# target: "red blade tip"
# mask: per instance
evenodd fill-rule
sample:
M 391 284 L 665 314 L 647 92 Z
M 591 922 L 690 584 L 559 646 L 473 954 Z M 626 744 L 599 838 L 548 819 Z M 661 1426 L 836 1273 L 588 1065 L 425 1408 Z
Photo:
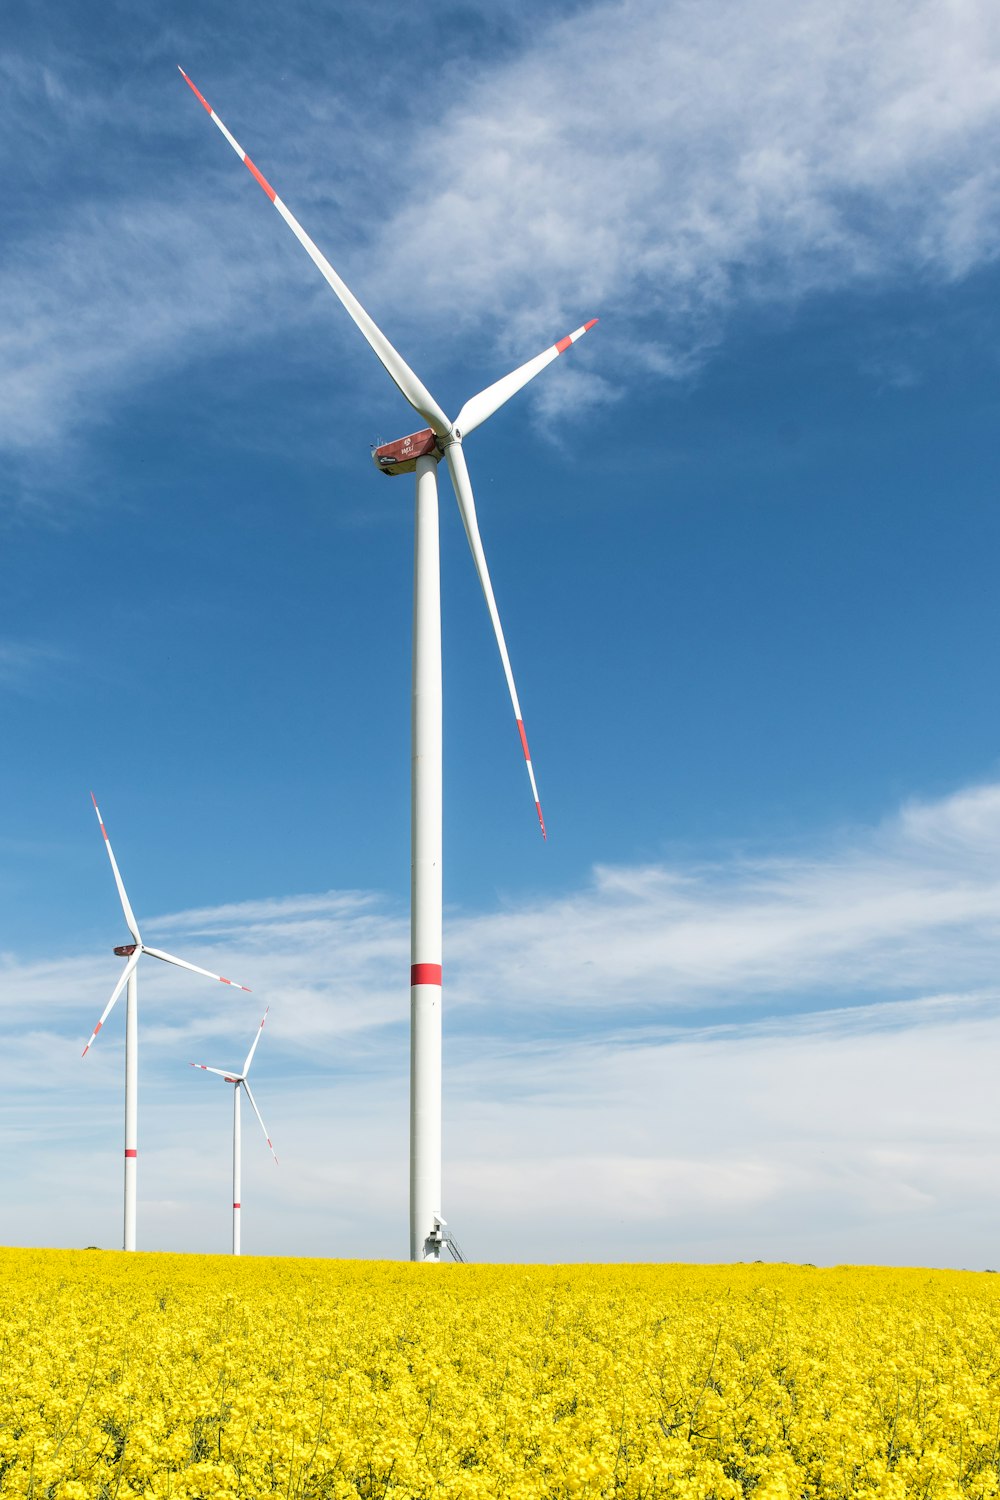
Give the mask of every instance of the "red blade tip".
M 208 113 L 212 114 L 211 107 L 186 73 L 178 64 L 178 69 L 185 80 Z

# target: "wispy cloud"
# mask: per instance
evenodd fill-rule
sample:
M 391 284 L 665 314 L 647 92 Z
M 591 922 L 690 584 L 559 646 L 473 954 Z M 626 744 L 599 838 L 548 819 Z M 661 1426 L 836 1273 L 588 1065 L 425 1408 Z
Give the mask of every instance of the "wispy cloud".
M 980 1185 L 1000 1164 L 991 1082 L 1000 1056 L 996 956 L 1000 933 L 1000 783 L 905 807 L 877 828 L 856 830 L 807 853 L 599 870 L 585 889 L 506 910 L 449 913 L 446 948 L 448 1203 L 457 1231 L 478 1256 L 872 1259 L 989 1264 L 992 1229 Z M 145 1121 L 158 1150 L 146 1166 L 154 1199 L 210 1203 L 225 1172 L 226 1113 L 214 1092 L 191 1093 L 188 1060 L 229 1066 L 242 1057 L 265 1002 L 272 1005 L 266 1044 L 258 1055 L 261 1104 L 288 1171 L 273 1181 L 260 1162 L 254 1190 L 273 1216 L 258 1249 L 396 1254 L 405 1213 L 408 945 L 405 913 L 370 893 L 338 892 L 178 913 L 145 924 L 186 957 L 254 984 L 249 998 L 149 961 L 142 980 Z M 1 978 L 13 1019 L 0 1066 L 3 1105 L 23 1154 L 101 1150 L 107 1157 L 119 1126 L 120 1027 L 109 1026 L 83 1065 L 78 1048 L 113 984 L 115 966 L 97 954 L 38 963 L 9 954 Z M 164 1207 L 155 1243 L 180 1246 L 202 1231 Z M 199 1132 L 218 1130 L 219 1162 L 206 1162 Z M 25 1187 L 24 1223 L 37 1222 Z M 45 1118 L 40 1144 L 28 1123 Z
M 822 849 L 796 854 L 735 852 L 712 863 L 664 863 L 641 867 L 598 867 L 585 887 L 546 899 L 534 897 L 486 912 L 451 911 L 447 923 L 446 969 L 450 1012 L 461 1031 L 505 1030 L 515 1015 L 535 1035 L 563 1035 L 567 1021 L 601 1031 L 657 1024 L 679 1027 L 901 1001 L 936 993 L 980 991 L 995 984 L 1000 921 L 1000 783 L 963 790 L 939 802 L 910 804 L 876 828 L 841 834 Z M 407 914 L 372 893 L 346 891 L 221 906 L 147 918 L 143 930 L 207 966 L 236 974 L 287 1011 L 282 1029 L 285 1045 L 309 1047 L 315 1035 L 348 1037 L 406 1020 Z M 198 1033 L 232 1015 L 229 999 L 211 993 L 180 1009 L 172 1024 L 187 1027 L 196 1013 Z M 35 1016 L 44 1014 L 53 968 L 14 965 L 7 982 L 29 987 Z M 188 995 L 187 978 L 151 964 L 157 994 Z M 63 1009 L 65 990 L 57 985 L 50 1002 Z
M 837 7 L 772 0 L 749 9 L 730 0 L 662 5 L 650 0 L 615 0 L 547 28 L 529 51 L 494 71 L 482 69 L 449 114 L 415 141 L 413 180 L 445 183 L 431 214 L 417 201 L 403 205 L 383 234 L 384 280 L 418 284 L 455 315 L 502 326 L 510 348 L 582 312 L 610 314 L 619 368 L 649 345 L 653 367 L 680 375 L 718 338 L 726 312 L 747 300 L 793 301 L 808 292 L 894 276 L 953 278 L 997 256 L 1000 180 L 993 164 L 1000 130 L 1000 22 L 992 7 L 932 0 L 892 0 L 874 10 L 858 0 Z
M 533 397 L 550 417 L 598 401 L 642 371 L 683 377 L 720 341 L 729 311 L 752 301 L 792 302 L 813 290 L 904 278 L 952 279 L 996 258 L 1000 223 L 1000 169 L 993 165 L 1000 132 L 1000 16 L 978 0 L 889 0 L 881 6 L 764 0 L 751 11 L 732 0 L 613 0 L 519 31 L 519 44 L 451 62 L 452 102 L 440 120 L 418 120 L 412 108 L 360 122 L 369 101 L 310 102 L 261 79 L 226 79 L 233 110 L 266 107 L 260 148 L 287 173 L 289 201 L 405 347 L 417 342 L 430 366 L 453 359 L 455 328 L 476 328 L 496 346 L 496 362 L 514 361 L 592 312 L 604 315 L 599 379 L 583 349 L 576 370 L 554 370 Z M 106 97 L 106 84 L 54 52 L 47 66 L 0 54 L 9 90 L 5 114 L 21 143 L 22 205 L 9 220 L 0 294 L 7 312 L 0 341 L 0 433 L 6 449 L 31 453 L 101 418 L 139 384 L 307 317 L 315 304 L 291 268 L 297 249 L 277 222 L 247 211 L 247 186 L 221 140 L 198 163 L 195 192 L 181 93 Z M 53 167 L 101 135 L 127 106 L 136 140 L 89 156 L 90 170 L 78 179 Z M 372 182 L 380 183 L 379 212 L 359 222 Z M 253 299 L 262 283 L 274 289 L 265 307 Z
M 228 154 L 200 163 L 194 188 L 189 145 L 199 120 L 175 67 L 158 58 L 155 73 L 110 84 L 106 75 L 84 67 L 71 51 L 51 42 L 43 65 L 20 53 L 0 51 L 0 74 L 9 84 L 0 111 L 13 162 L 0 287 L 5 316 L 0 336 L 0 443 L 13 457 L 46 465 L 58 461 L 58 445 L 120 414 L 135 394 L 196 360 L 264 339 L 278 327 L 309 320 L 314 288 L 287 284 L 288 249 L 264 214 L 249 213 L 240 225 L 237 255 L 231 233 L 220 225 L 233 201 L 246 209 L 248 187 Z M 240 373 L 235 367 L 226 386 L 238 398 Z M 260 298 L 261 284 L 275 286 L 275 299 Z M 314 129 L 325 123 L 317 110 Z
M 445 1213 L 473 1259 L 781 1259 L 983 1266 L 995 1263 L 993 1217 L 982 1187 L 1000 1167 L 992 1083 L 1000 1057 L 1000 1033 L 984 999 L 971 1008 L 960 1000 L 915 1007 L 891 1029 L 814 1017 L 808 1026 L 587 1039 L 568 1033 L 557 1045 L 510 1040 L 502 1047 L 449 1039 L 445 1080 Z M 255 1090 L 283 1164 L 275 1173 L 262 1142 L 250 1136 L 243 1147 L 248 1250 L 259 1253 L 391 1256 L 405 1254 L 407 1066 L 404 1036 L 387 1035 L 377 1057 L 341 1056 L 331 1044 L 316 1046 L 310 1068 L 289 1069 L 282 1013 L 275 1008 L 255 1063 Z M 23 1242 L 114 1244 L 119 1216 L 120 1052 L 106 1034 L 94 1067 L 54 1055 L 51 1038 L 26 1037 L 4 1064 L 3 1118 L 18 1165 L 10 1208 L 10 1238 Z M 194 1058 L 229 1067 L 241 1059 L 256 1022 L 232 1013 L 227 1038 L 191 1047 L 161 1027 L 144 1030 L 140 1243 L 149 1248 L 225 1249 L 230 1113 L 223 1089 L 185 1066 Z
M 208 337 L 211 342 L 241 320 L 239 309 L 253 280 L 252 261 L 227 261 L 209 227 L 154 200 L 136 195 L 125 201 L 81 204 L 58 223 L 26 236 L 13 250 L 2 274 L 2 297 L 11 314 L 0 336 L 0 411 L 5 447 L 33 451 L 96 420 L 110 396 L 122 397 L 131 383 L 156 379 L 190 356 L 190 341 Z

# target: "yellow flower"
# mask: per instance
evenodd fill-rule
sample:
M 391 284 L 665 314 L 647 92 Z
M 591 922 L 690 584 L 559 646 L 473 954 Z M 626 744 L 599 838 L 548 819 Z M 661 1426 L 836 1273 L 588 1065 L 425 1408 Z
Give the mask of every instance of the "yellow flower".
M 0 1251 L 0 1327 L 4 1332 L 0 1412 L 0 1495 L 80 1500 L 107 1494 L 146 1500 L 237 1500 L 279 1493 L 300 1500 L 477 1500 L 577 1500 L 791 1500 L 838 1497 L 998 1500 L 1000 1279 L 966 1273 L 777 1267 L 450 1267 L 167 1256 L 94 1257 L 63 1252 Z

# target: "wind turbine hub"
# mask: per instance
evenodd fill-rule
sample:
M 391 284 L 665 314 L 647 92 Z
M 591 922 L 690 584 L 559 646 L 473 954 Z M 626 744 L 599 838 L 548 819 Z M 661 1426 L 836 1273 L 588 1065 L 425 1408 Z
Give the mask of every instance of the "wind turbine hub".
M 126 945 L 116 946 L 113 951 L 116 956 L 123 957 L 130 957 L 134 955 L 138 947 L 137 943 Z

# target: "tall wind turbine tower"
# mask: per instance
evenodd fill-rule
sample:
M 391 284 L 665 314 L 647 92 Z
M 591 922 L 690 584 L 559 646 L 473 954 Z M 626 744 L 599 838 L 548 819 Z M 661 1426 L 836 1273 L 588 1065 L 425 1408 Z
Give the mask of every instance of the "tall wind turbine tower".
M 394 348 L 183 70 L 181 75 L 317 267 L 402 394 L 426 425 L 419 431 L 373 450 L 374 463 L 384 474 L 414 473 L 416 493 L 411 733 L 411 957 L 410 1259 L 439 1261 L 444 1241 L 441 1183 L 442 892 L 442 719 L 440 594 L 437 466 L 445 458 L 499 650 L 542 836 L 545 827 L 520 706 L 479 531 L 475 502 L 462 441 L 598 321 L 593 319 L 468 400 L 452 421 Z

